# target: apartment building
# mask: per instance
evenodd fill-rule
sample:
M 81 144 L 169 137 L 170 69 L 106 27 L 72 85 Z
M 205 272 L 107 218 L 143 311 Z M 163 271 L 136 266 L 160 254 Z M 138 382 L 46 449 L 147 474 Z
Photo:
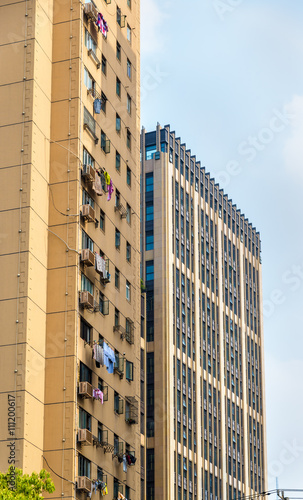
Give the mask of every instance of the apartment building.
M 38 471 L 43 467 L 50 471 L 56 488 L 50 498 L 98 498 L 106 494 L 115 499 L 139 499 L 144 491 L 144 435 L 144 409 L 140 403 L 144 362 L 144 341 L 141 337 L 141 312 L 140 259 L 140 238 L 139 51 L 140 15 L 139 0 L 96 0 L 92 2 L 69 0 L 22 0 L 15 2 L 0 2 L 0 56 L 2 63 L 0 79 L 0 235 L 0 260 L 1 278 L 0 307 L 1 328 L 0 431 L 0 469 L 4 472 L 11 463 L 27 472 Z
M 267 486 L 262 303 L 261 246 L 259 233 L 223 191 L 187 147 L 168 126 L 161 128 L 159 124 L 154 131 L 141 133 L 141 159 L 142 193 L 141 202 L 142 224 L 141 233 L 142 267 L 146 290 L 146 475 L 148 500 L 159 498 L 182 500 L 221 500 L 240 499 L 266 491 Z

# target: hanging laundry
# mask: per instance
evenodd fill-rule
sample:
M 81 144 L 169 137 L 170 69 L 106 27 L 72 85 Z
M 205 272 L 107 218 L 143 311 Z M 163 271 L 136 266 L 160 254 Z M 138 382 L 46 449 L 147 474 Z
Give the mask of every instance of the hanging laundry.
M 94 111 L 96 114 L 100 114 L 102 103 L 101 99 L 97 98 L 94 101 L 93 105 L 94 109 Z
M 113 349 L 110 348 L 106 342 L 103 343 L 104 359 L 104 365 L 105 365 L 108 372 L 108 373 L 113 374 L 114 370 L 115 354 L 113 350 Z
M 95 265 L 96 271 L 104 277 L 105 277 L 106 270 L 105 261 L 103 257 L 102 257 L 97 253 L 95 253 Z
M 93 357 L 97 363 L 101 364 L 103 367 L 104 363 L 104 352 L 103 347 L 99 344 L 94 344 L 93 351 Z
M 122 493 L 118 492 L 118 500 L 126 500 L 125 497 Z
M 130 454 L 127 454 L 126 457 L 127 462 L 130 467 L 131 464 L 131 458 Z
M 94 389 L 93 390 L 93 397 L 96 399 L 101 401 L 101 404 L 103 404 L 103 392 L 98 388 Z
M 107 485 L 106 483 L 102 483 L 101 490 L 101 496 L 104 496 L 108 494 L 108 490 Z
M 111 178 L 107 171 L 104 171 L 104 173 L 105 181 L 106 185 L 110 185 Z
M 123 472 L 125 472 L 126 474 L 127 470 L 127 462 L 126 457 L 127 456 L 123 455 Z
M 96 24 L 98 28 L 101 32 L 106 39 L 108 30 L 108 25 L 103 16 L 101 13 L 98 13 L 98 17 L 96 21 Z
M 101 179 L 97 174 L 95 177 L 95 182 L 94 180 L 92 186 L 94 191 L 95 191 L 97 195 L 102 196 L 103 194 L 102 192 Z
M 108 186 L 108 194 L 107 201 L 110 201 L 111 199 L 112 194 L 114 190 L 112 180 L 110 180 L 110 184 Z

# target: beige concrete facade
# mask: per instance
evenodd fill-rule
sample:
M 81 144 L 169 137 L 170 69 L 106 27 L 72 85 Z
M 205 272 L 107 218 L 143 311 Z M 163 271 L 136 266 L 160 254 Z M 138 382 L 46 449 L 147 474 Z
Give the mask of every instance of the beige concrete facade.
M 142 264 L 147 290 L 146 294 L 147 410 L 146 414 L 147 436 L 147 455 L 146 474 L 148 499 L 207 500 L 242 498 L 267 490 L 266 435 L 262 306 L 261 251 L 260 235 L 200 164 L 169 126 L 162 128 L 158 125 L 155 131 L 141 133 L 142 217 Z
M 140 404 L 140 359 L 144 354 L 145 341 L 140 339 L 141 319 L 140 262 L 139 71 L 139 0 L 81 2 L 73 0 L 24 0 L 17 2 L 0 2 L 0 57 L 1 61 L 0 90 L 1 115 L 0 120 L 0 262 L 1 276 L 0 315 L 1 319 L 0 446 L 0 470 L 7 470 L 10 458 L 27 472 L 44 468 L 50 470 L 57 490 L 50 498 L 84 498 L 92 480 L 101 479 L 107 483 L 109 497 L 116 498 L 119 492 L 132 500 L 141 498 L 140 491 L 144 489 L 140 461 L 145 440 L 140 430 L 144 430 L 144 419 Z M 98 367 L 92 356 L 94 343 L 107 343 L 121 361 L 114 373 L 109 373 L 105 366 Z M 107 279 L 81 258 L 81 250 L 86 249 L 105 258 L 111 277 Z M 92 182 L 98 171 L 103 181 L 104 170 L 110 175 L 114 189 L 111 200 L 107 202 L 107 192 L 97 193 Z M 86 387 L 103 389 L 104 405 L 88 393 L 86 398 L 78 394 L 82 382 L 87 382 Z M 102 14 L 109 27 L 106 38 L 95 24 L 98 13 Z M 137 461 L 124 472 L 120 459 L 129 452 Z M 93 298 L 91 304 L 80 305 L 81 291 L 89 292 Z M 79 442 L 79 429 L 87 429 L 87 445 Z M 102 110 L 95 113 L 94 100 L 102 97 Z M 91 219 L 84 217 L 83 205 L 90 205 Z M 7 413 L 13 407 L 16 415 Z M 91 496 L 99 498 L 99 490 Z M 87 175 L 87 165 L 92 167 Z

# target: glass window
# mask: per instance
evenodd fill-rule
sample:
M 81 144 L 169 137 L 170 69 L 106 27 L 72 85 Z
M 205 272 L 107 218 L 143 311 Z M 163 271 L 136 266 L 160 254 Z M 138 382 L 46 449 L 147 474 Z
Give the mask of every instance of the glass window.
M 84 83 L 88 90 L 91 90 L 93 97 L 95 93 L 95 82 L 93 78 L 85 66 L 84 69 Z
M 131 7 L 131 0 L 127 0 L 127 4 L 130 9 Z
M 79 411 L 79 428 L 82 429 L 88 429 L 90 432 L 91 430 L 91 415 L 82 408 L 80 406 Z
M 129 302 L 131 299 L 131 285 L 129 281 L 127 279 L 126 282 L 126 298 Z
M 82 247 L 83 249 L 87 249 L 87 248 L 93 252 L 94 250 L 94 244 L 92 239 L 82 230 Z
M 119 289 L 120 287 L 120 272 L 117 267 L 116 269 L 115 267 L 115 287 Z
M 104 75 L 106 75 L 107 69 L 107 61 L 104 55 L 102 53 L 102 58 L 101 69 Z
M 156 145 L 152 145 L 150 146 L 146 146 L 145 151 L 145 156 L 146 160 L 148 160 L 152 159 L 153 155 L 157 150 Z
M 88 459 L 83 456 L 79 454 L 78 457 L 78 476 L 85 476 L 89 478 L 90 478 L 91 470 L 91 463 Z
M 120 172 L 121 162 L 121 157 L 118 151 L 116 151 L 116 170 Z
M 116 113 L 116 130 L 119 134 L 121 130 L 121 120 L 120 116 Z
M 146 202 L 146 221 L 153 221 L 154 219 L 154 208 L 153 201 L 148 201 L 150 202 Z
M 100 211 L 100 229 L 103 231 L 105 231 L 105 214 L 103 210 L 101 208 Z
M 126 210 L 127 214 L 126 215 L 126 219 L 129 225 L 130 223 L 131 225 L 131 208 L 129 204 L 127 202 L 126 206 Z
M 126 380 L 131 381 L 133 381 L 133 363 L 127 360 L 126 361 Z
M 126 181 L 128 186 L 131 186 L 131 170 L 129 166 L 127 166 L 126 175 Z
M 131 262 L 131 246 L 129 242 L 127 240 L 126 245 L 126 258 L 127 262 Z
M 146 231 L 146 251 L 151 250 L 153 250 L 154 246 L 154 235 L 153 230 L 150 230 Z
M 131 98 L 129 94 L 127 94 L 127 110 L 130 115 L 131 113 Z
M 101 92 L 101 109 L 105 114 L 106 112 L 106 108 L 107 98 L 105 94 L 103 93 L 105 92 Z
M 92 328 L 81 316 L 80 329 L 80 336 L 85 342 L 90 343 L 92 338 Z
M 94 201 L 88 193 L 87 191 L 83 190 L 82 197 L 82 204 L 84 205 L 89 204 L 93 209 L 94 207 Z
M 147 173 L 146 176 L 145 180 L 146 182 L 146 187 L 145 191 L 148 192 L 154 191 L 153 190 L 153 173 Z
M 131 44 L 131 26 L 130 28 L 129 24 L 127 24 L 127 39 Z
M 93 283 L 82 273 L 81 278 L 81 290 L 83 291 L 87 291 L 93 295 L 94 291 Z
M 85 45 L 88 50 L 92 50 L 96 54 L 97 44 L 96 42 L 88 31 L 89 30 L 85 29 Z
M 128 149 L 131 149 L 131 133 L 129 129 L 127 129 L 126 146 L 127 144 Z
M 116 227 L 115 232 L 115 245 L 116 249 L 120 249 L 120 232 Z
M 117 76 L 116 81 L 116 93 L 120 98 L 121 96 L 121 82 L 119 78 Z
M 119 61 L 121 61 L 121 46 L 118 41 L 116 44 L 116 56 Z
M 83 150 L 83 165 L 91 165 L 93 167 L 95 166 L 95 162 L 93 158 L 84 147 Z
M 131 63 L 129 59 L 127 59 L 127 75 L 129 78 L 130 80 L 131 78 Z
M 146 281 L 153 281 L 154 279 L 154 261 L 152 260 L 148 261 L 146 261 Z

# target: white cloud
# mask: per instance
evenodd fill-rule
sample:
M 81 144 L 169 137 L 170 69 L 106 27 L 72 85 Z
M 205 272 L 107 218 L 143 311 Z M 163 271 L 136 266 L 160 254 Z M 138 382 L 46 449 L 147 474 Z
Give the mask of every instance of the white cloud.
M 147 55 L 160 51 L 164 44 L 163 29 L 161 29 L 165 20 L 168 16 L 158 7 L 156 0 L 143 0 L 141 4 L 141 53 Z
M 286 111 L 294 116 L 291 121 L 291 134 L 285 143 L 284 152 L 284 159 L 286 168 L 289 173 L 294 175 L 303 180 L 303 96 L 295 95 L 290 103 L 285 106 Z

